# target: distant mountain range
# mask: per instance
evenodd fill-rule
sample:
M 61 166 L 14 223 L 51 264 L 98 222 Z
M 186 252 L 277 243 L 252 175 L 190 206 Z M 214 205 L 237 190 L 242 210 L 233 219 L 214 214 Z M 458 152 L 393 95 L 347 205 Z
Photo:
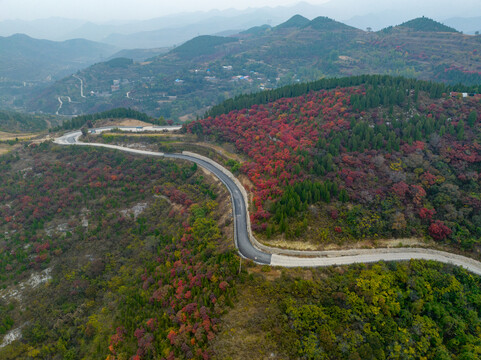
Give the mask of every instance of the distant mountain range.
M 97 62 L 104 61 L 119 50 L 113 46 L 94 42 L 82 39 L 70 40 L 62 42 L 58 42 L 34 39 L 26 35 L 21 34 L 17 34 L 9 37 L 0 37 L 0 78 L 19 81 L 50 81 L 62 78 Z
M 311 18 L 319 16 L 327 16 L 339 20 L 348 25 L 364 30 L 368 27 L 376 31 L 394 24 L 399 24 L 413 18 L 428 14 L 435 19 L 462 32 L 472 34 L 481 30 L 481 8 L 478 0 L 460 0 L 456 1 L 440 0 L 426 0 L 422 2 L 414 0 L 406 0 L 397 4 L 375 0 L 367 0 L 360 2 L 356 0 L 333 0 L 321 5 L 314 5 L 304 2 L 289 6 L 250 8 L 243 10 L 217 10 L 169 15 L 141 21 L 114 21 L 102 23 L 56 18 L 29 21 L 9 20 L 0 22 L 0 36 L 8 36 L 18 33 L 23 33 L 35 38 L 62 41 L 75 38 L 81 38 L 110 44 L 122 49 L 171 47 L 182 43 L 198 35 L 213 35 L 228 32 L 232 33 L 264 24 L 276 26 L 295 14 Z
M 55 112 L 59 107 L 58 96 L 67 96 L 72 100 L 63 104 L 62 113 L 71 115 L 105 110 L 122 106 L 144 111 L 152 115 L 186 119 L 185 115 L 198 113 L 228 96 L 271 88 L 295 82 L 315 80 L 324 77 L 379 73 L 405 76 L 451 83 L 461 82 L 468 85 L 481 84 L 481 36 L 464 35 L 455 29 L 424 17 L 418 18 L 377 32 L 361 30 L 326 17 L 318 17 L 311 20 L 298 15 L 274 27 L 267 25 L 254 27 L 230 37 L 210 36 L 199 36 L 164 54 L 142 63 L 119 59 L 97 64 L 79 72 L 76 76 L 83 80 L 85 98 L 81 97 L 79 80 L 72 77 L 65 78 L 32 97 L 25 98 L 23 105 L 30 111 Z
M 101 24 L 84 21 L 55 18 L 31 21 L 22 21 L 10 20 L 0 22 L 0 35 L 7 36 L 17 33 L 23 33 L 36 38 L 44 38 L 58 41 L 76 38 L 83 38 L 95 41 L 107 43 L 124 49 L 169 47 L 180 44 L 198 35 L 211 35 L 229 31 L 240 31 L 262 24 L 277 25 L 296 13 L 315 14 L 322 11 L 316 6 L 305 3 L 301 3 L 288 7 L 278 7 L 250 8 L 243 10 L 228 9 L 229 10 L 185 13 L 165 16 L 142 21 L 120 21 Z

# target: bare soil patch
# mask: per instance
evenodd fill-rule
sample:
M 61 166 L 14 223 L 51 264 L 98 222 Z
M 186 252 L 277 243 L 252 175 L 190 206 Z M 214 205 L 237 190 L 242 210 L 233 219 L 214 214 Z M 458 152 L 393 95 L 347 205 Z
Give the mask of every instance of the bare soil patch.
M 318 244 L 307 241 L 299 240 L 289 240 L 279 237 L 280 238 L 269 240 L 264 240 L 260 241 L 266 246 L 275 247 L 292 250 L 321 251 L 336 250 L 358 249 L 379 248 L 413 247 L 432 247 L 436 244 L 432 241 L 421 238 L 384 239 L 374 239 L 358 241 L 350 243 L 342 244 L 343 245 L 329 243 L 325 244 Z
M 113 126 L 131 126 L 135 127 L 140 126 L 152 126 L 152 124 L 150 123 L 144 122 L 139 120 L 127 118 L 123 118 L 125 119 L 106 119 L 98 120 L 96 123 L 96 127 Z
M 192 144 L 197 146 L 210 148 L 225 158 L 235 160 L 241 163 L 245 161 L 240 155 L 233 153 L 234 149 L 227 149 L 226 146 L 221 146 L 210 143 L 202 142 L 197 142 L 197 143 Z

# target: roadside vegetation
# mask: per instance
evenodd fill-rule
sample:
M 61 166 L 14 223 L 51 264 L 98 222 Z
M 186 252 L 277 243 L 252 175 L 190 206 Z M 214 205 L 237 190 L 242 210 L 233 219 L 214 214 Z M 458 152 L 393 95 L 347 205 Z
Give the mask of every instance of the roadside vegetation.
M 368 265 L 357 265 L 324 269 L 301 270 L 249 269 L 253 275 L 248 285 L 239 287 L 239 301 L 234 309 L 222 318 L 223 326 L 213 345 L 216 352 L 215 359 L 243 359 L 251 357 L 285 359 L 344 359 L 348 360 L 417 359 L 478 359 L 481 355 L 480 331 L 481 319 L 479 315 L 481 288 L 480 278 L 460 269 L 432 262 L 412 261 L 410 262 Z

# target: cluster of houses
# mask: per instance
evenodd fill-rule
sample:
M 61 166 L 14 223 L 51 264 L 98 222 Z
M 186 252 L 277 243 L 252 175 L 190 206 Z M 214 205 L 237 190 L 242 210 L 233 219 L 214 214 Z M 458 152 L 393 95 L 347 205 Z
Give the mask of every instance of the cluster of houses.
M 479 95 L 475 93 L 470 93 L 462 92 L 464 93 L 458 92 L 450 92 L 450 96 L 453 98 L 460 98 L 460 97 L 465 98 L 477 96 Z
M 123 79 L 121 80 L 113 80 L 113 84 L 111 86 L 111 91 L 114 92 L 118 91 L 120 90 L 120 86 L 123 85 L 129 84 L 129 80 L 127 79 Z

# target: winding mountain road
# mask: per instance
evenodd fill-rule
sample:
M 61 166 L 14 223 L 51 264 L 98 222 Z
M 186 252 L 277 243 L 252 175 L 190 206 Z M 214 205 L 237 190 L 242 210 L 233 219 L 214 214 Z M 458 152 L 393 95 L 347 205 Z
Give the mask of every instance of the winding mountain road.
M 162 157 L 173 159 L 181 159 L 193 162 L 213 173 L 228 189 L 231 195 L 233 208 L 235 244 L 241 256 L 250 259 L 259 264 L 287 267 L 314 267 L 338 265 L 345 265 L 357 263 L 368 263 L 382 261 L 407 261 L 413 259 L 431 260 L 463 267 L 474 274 L 481 275 L 481 262 L 464 256 L 436 250 L 419 248 L 356 249 L 352 250 L 326 251 L 311 251 L 307 252 L 287 250 L 268 247 L 261 244 L 254 238 L 250 229 L 247 194 L 245 190 L 236 178 L 227 170 L 220 165 L 209 159 L 192 153 L 184 152 L 180 154 L 167 154 L 158 152 L 133 149 L 120 146 L 96 143 L 83 143 L 78 140 L 81 135 L 81 131 L 75 131 L 58 138 L 53 142 L 62 145 L 73 145 L 103 147 L 142 155 Z M 119 127 L 123 130 L 130 131 L 140 131 L 145 130 L 161 131 L 177 128 L 173 127 L 147 127 L 142 129 L 131 127 Z M 112 126 L 90 130 L 97 133 L 112 129 Z

